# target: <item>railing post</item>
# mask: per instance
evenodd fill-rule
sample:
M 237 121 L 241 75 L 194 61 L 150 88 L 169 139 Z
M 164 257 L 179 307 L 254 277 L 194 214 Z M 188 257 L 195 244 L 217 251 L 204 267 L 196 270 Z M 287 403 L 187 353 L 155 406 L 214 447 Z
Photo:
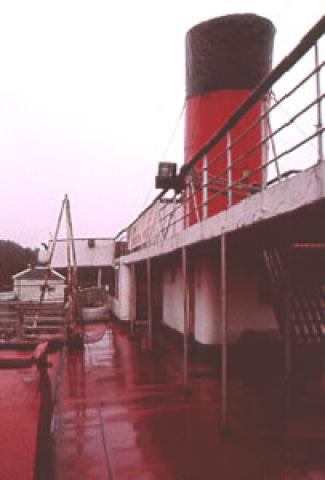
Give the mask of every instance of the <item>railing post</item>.
M 176 190 L 173 199 L 173 213 L 170 214 L 174 216 L 173 229 L 173 233 L 175 236 L 176 232 L 176 228 L 177 216 L 175 212 L 176 212 L 177 204 L 176 199 L 177 201 L 176 195 L 177 197 Z
M 196 217 L 197 224 L 198 223 L 201 221 L 200 217 L 197 200 L 196 193 L 193 182 L 193 176 L 191 175 L 189 179 L 190 189 L 191 189 L 192 199 Z
M 317 103 L 317 123 L 316 127 L 318 132 L 317 143 L 318 141 L 318 162 L 321 162 L 323 159 L 323 145 L 322 122 L 322 111 L 320 98 L 321 94 L 321 82 L 319 66 L 319 60 L 318 43 L 316 42 L 314 47 L 315 57 L 315 65 L 317 70 L 316 73 L 316 95 L 318 100 Z
M 152 320 L 153 322 L 152 315 L 152 269 L 151 258 L 148 258 L 146 263 L 147 271 L 147 310 L 148 332 L 148 348 L 149 352 L 152 352 L 153 346 L 153 327 Z
M 226 139 L 227 145 L 226 143 L 227 159 L 227 207 L 230 207 L 232 204 L 232 199 L 233 195 L 232 188 L 232 164 L 231 143 L 231 134 L 229 130 L 227 133 Z
M 208 203 L 207 205 L 208 199 L 208 157 L 206 153 L 203 157 L 202 164 L 202 218 L 205 219 L 208 217 Z
M 189 219 L 190 213 L 190 197 L 189 192 L 188 179 L 186 175 L 185 180 L 184 198 L 185 208 L 185 228 L 188 228 L 190 223 L 190 217 Z
M 266 118 L 267 124 L 267 134 L 271 135 L 270 136 L 270 139 L 273 157 L 276 160 L 274 161 L 277 175 L 278 181 L 281 181 L 281 173 L 279 165 L 277 158 L 277 152 L 271 124 L 269 115 L 268 114 Z M 268 162 L 268 157 L 267 160 Z
M 262 174 L 262 189 L 266 189 L 265 188 L 267 184 L 267 170 L 268 152 L 267 145 L 265 141 L 267 134 L 266 120 L 265 117 L 266 107 L 265 109 L 266 98 L 264 95 L 263 98 L 261 102 L 261 115 L 260 119 L 261 137 L 261 152 Z
M 228 368 L 227 364 L 228 336 L 228 323 L 227 300 L 227 255 L 226 234 L 222 232 L 221 237 L 221 308 L 222 351 L 221 366 L 221 430 L 222 433 L 226 433 L 228 429 L 227 401 L 228 393 Z

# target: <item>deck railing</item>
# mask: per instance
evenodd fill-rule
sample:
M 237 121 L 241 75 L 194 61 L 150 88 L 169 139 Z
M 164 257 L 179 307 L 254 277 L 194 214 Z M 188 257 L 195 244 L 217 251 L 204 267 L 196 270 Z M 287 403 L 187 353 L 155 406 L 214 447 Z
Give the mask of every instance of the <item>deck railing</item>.
M 126 230 L 128 239 L 129 250 L 147 247 L 172 236 L 195 223 L 205 221 L 214 209 L 210 207 L 222 198 L 223 208 L 228 208 L 246 198 L 265 189 L 272 188 L 276 183 L 286 181 L 287 177 L 295 175 L 317 163 L 323 161 L 324 73 L 325 42 L 322 36 L 325 30 L 325 16 L 319 21 L 306 35 L 297 46 L 257 87 L 228 119 L 226 123 L 215 134 L 180 171 L 178 184 L 184 185 L 181 192 L 163 190 Z M 252 169 L 244 170 L 248 159 L 257 152 L 261 162 Z M 253 143 L 246 140 L 258 128 L 260 133 L 258 143 Z M 260 105 L 259 116 L 249 114 Z M 236 128 L 245 117 L 245 129 Z M 249 146 L 244 150 L 237 146 L 244 142 Z M 246 120 L 250 117 L 254 119 L 250 123 Z

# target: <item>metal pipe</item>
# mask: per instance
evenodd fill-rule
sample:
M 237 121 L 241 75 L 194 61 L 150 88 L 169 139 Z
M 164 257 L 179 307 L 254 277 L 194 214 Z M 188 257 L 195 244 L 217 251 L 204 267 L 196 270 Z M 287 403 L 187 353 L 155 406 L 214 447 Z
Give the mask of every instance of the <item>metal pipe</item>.
M 176 211 L 176 207 L 177 203 L 176 202 L 177 198 L 175 197 L 177 197 L 176 190 L 173 198 L 173 211 L 170 217 L 170 218 L 175 215 Z M 175 236 L 176 232 L 176 222 L 174 222 L 172 223 L 173 227 L 173 233 Z
M 131 314 L 130 330 L 130 334 L 132 337 L 135 335 L 136 319 L 136 267 L 135 263 L 131 263 L 131 282 L 132 302 L 133 308 Z
M 315 132 L 314 133 L 305 138 L 300 142 L 294 146 L 288 149 L 283 151 L 275 158 L 274 158 L 266 163 L 267 166 L 270 165 L 286 155 L 296 150 L 317 136 L 318 134 L 319 133 Z M 226 193 L 227 192 L 227 188 L 225 188 L 210 196 L 210 201 L 219 196 Z M 250 177 L 254 174 L 260 171 L 260 167 L 259 167 L 250 171 L 249 177 Z M 233 183 L 233 188 L 242 183 L 238 180 Z M 321 133 L 325 130 L 325 126 L 324 128 L 323 126 L 320 132 Z
M 152 271 L 151 258 L 148 258 L 146 262 L 147 272 L 147 311 L 148 333 L 148 349 L 151 353 L 153 346 L 153 340 L 152 309 Z
M 227 255 L 226 234 L 222 232 L 221 239 L 221 307 L 222 347 L 221 370 L 221 427 L 223 432 L 227 429 L 228 425 L 227 410 L 228 384 L 227 352 L 228 348 L 227 341 L 228 332 L 227 303 Z
M 190 216 L 190 201 L 189 188 L 187 180 L 187 178 L 185 178 L 185 191 L 184 189 L 185 197 L 185 226 L 186 228 L 189 227 L 190 221 L 189 214 Z
M 55 248 L 59 232 L 62 218 L 66 202 L 67 196 L 66 194 L 62 202 L 60 211 L 58 219 L 54 236 L 53 241 L 51 248 L 49 259 L 49 265 L 51 265 L 51 263 Z
M 66 212 L 68 224 L 68 230 L 70 239 L 71 247 L 71 252 L 73 264 L 74 282 L 74 287 L 77 287 L 78 281 L 77 277 L 78 273 L 77 266 L 77 261 L 75 244 L 74 237 L 72 221 L 71 209 L 70 202 L 67 196 L 66 197 Z
M 99 267 L 97 273 L 97 287 L 100 288 L 102 287 L 102 268 Z
M 315 65 L 317 70 L 316 73 L 316 87 L 317 109 L 317 123 L 316 128 L 319 133 L 317 138 L 318 152 L 318 162 L 321 162 L 323 159 L 323 145 L 322 124 L 322 120 L 321 95 L 321 82 L 319 66 L 319 58 L 318 43 L 316 42 L 314 47 L 315 57 Z
M 69 222 L 68 203 L 68 199 L 67 194 L 65 198 L 66 202 L 66 216 L 65 214 L 67 239 L 66 245 L 67 251 L 67 280 L 68 302 L 68 323 L 71 328 L 75 327 L 74 326 L 74 291 L 73 276 L 73 272 L 71 264 L 71 235 Z
M 198 205 L 195 188 L 194 187 L 193 181 L 193 177 L 191 174 L 189 182 L 192 195 L 193 202 L 195 214 L 196 216 L 196 222 L 198 223 L 201 221 L 199 212 Z
M 232 204 L 232 164 L 231 143 L 231 135 L 230 131 L 228 131 L 226 136 L 227 148 L 226 146 L 227 170 L 227 205 L 229 208 Z
M 204 220 L 208 217 L 208 203 L 207 205 L 208 199 L 208 156 L 207 154 L 203 156 L 202 171 L 202 214 Z
M 182 264 L 183 286 L 183 293 L 184 315 L 184 323 L 183 346 L 183 386 L 185 389 L 188 388 L 188 343 L 189 325 L 188 318 L 189 314 L 188 301 L 189 296 L 188 293 L 188 264 L 187 251 L 186 247 L 182 247 Z
M 280 168 L 277 159 L 277 152 L 274 138 L 272 130 L 272 127 L 269 114 L 268 116 L 267 114 L 267 127 L 270 134 L 268 137 L 270 139 L 273 156 L 276 160 L 275 161 L 275 165 L 277 176 L 278 181 L 281 181 L 282 178 Z M 269 165 L 271 164 L 269 162 L 267 158 L 266 164 Z
M 262 189 L 266 189 L 265 188 L 267 184 L 267 159 L 268 155 L 267 150 L 267 143 L 264 143 L 267 135 L 266 133 L 267 131 L 266 123 L 264 118 L 266 109 L 265 102 L 266 102 L 265 95 L 261 103 L 261 147 L 262 153 L 261 151 L 262 169 Z
M 275 130 L 272 134 L 267 136 L 263 141 L 255 144 L 243 154 L 238 157 L 231 162 L 233 167 L 238 165 L 246 158 L 256 151 L 261 147 L 262 143 L 265 143 L 289 126 L 305 113 L 312 108 L 318 103 L 317 100 L 315 100 L 309 104 Z M 311 140 L 324 130 L 323 126 L 319 132 L 315 132 L 288 150 L 281 152 L 282 153 L 269 161 L 264 165 L 268 166 L 277 161 L 282 157 L 300 147 L 304 144 Z M 223 170 L 219 171 L 217 175 L 211 177 L 209 184 L 211 184 L 217 180 L 220 179 L 223 174 L 227 172 L 228 167 L 226 166 Z M 250 172 L 250 176 L 260 171 L 261 167 L 259 166 Z M 227 187 L 218 193 L 223 194 L 227 192 Z M 233 182 L 233 187 L 242 181 L 240 180 L 235 181 L 237 182 Z M 325 94 L 321 94 L 320 101 L 325 97 Z M 234 145 L 235 141 L 231 144 Z
M 288 283 L 285 288 L 285 306 L 284 313 L 285 311 L 284 326 L 284 346 L 285 376 L 286 398 L 286 407 L 288 408 L 290 404 L 291 396 L 291 390 L 292 368 L 292 334 L 291 307 L 291 293 Z
M 44 299 L 45 293 L 48 286 L 49 279 L 50 275 L 52 261 L 56 244 L 61 224 L 62 218 L 66 203 L 67 195 L 65 195 L 64 199 L 62 202 L 60 211 L 52 244 L 49 257 L 47 264 L 47 269 L 45 273 L 44 282 L 43 288 L 42 288 L 40 296 L 40 303 L 42 303 Z

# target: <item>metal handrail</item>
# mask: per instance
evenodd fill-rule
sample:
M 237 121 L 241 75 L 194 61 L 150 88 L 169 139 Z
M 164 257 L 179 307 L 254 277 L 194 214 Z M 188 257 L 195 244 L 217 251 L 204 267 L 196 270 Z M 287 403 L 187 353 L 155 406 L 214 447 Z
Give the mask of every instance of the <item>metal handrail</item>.
M 208 204 L 223 195 L 227 195 L 227 205 L 231 206 L 233 202 L 233 196 L 243 197 L 273 185 L 275 181 L 263 181 L 260 185 L 246 184 L 245 182 L 259 172 L 264 172 L 270 165 L 276 165 L 277 181 L 286 177 L 286 172 L 280 173 L 278 161 L 316 137 L 321 138 L 324 130 L 320 120 L 321 103 L 325 97 L 320 91 L 319 74 L 325 63 L 319 63 L 317 46 L 317 42 L 325 31 L 325 17 L 323 16 L 316 24 L 303 38 L 294 50 L 284 58 L 228 118 L 224 124 L 199 150 L 181 169 L 179 175 L 180 183 L 185 185 L 181 203 L 175 202 L 173 208 L 169 209 L 162 203 L 168 190 L 162 190 L 148 206 L 145 210 L 140 213 L 132 223 L 118 234 L 116 239 L 123 233 L 128 233 L 133 226 L 152 208 L 158 203 L 159 207 L 160 235 L 162 239 L 168 238 L 168 230 L 181 224 L 181 228 L 186 228 L 191 223 L 196 223 L 205 220 Z M 273 158 L 264 160 L 262 164 L 245 174 L 245 178 L 237 179 L 232 178 L 232 168 L 238 166 L 248 157 L 260 149 L 266 148 L 270 141 L 274 146 L 274 137 L 292 125 L 295 121 L 314 107 L 318 108 L 318 121 L 316 133 L 308 134 L 304 139 L 276 154 L 273 147 Z M 271 88 L 313 47 L 315 47 L 315 68 L 297 83 L 275 103 L 262 110 L 260 115 L 234 139 L 230 139 L 230 132 L 253 106 L 271 93 Z M 289 120 L 280 125 L 272 132 L 270 128 L 269 115 L 281 104 L 295 93 L 313 77 L 317 79 L 317 90 L 316 97 L 292 116 Z M 243 138 L 265 121 L 269 122 L 268 126 L 259 142 L 251 146 L 239 156 L 232 158 L 232 149 Z M 200 172 L 194 167 L 218 144 L 228 138 L 226 145 L 216 157 L 209 160 L 208 166 L 204 167 L 204 162 L 200 167 Z M 216 175 L 212 175 L 207 169 L 216 164 L 219 160 L 230 156 L 230 161 Z M 151 243 L 150 239 L 146 244 L 141 245 L 141 248 Z M 206 195 L 204 191 L 209 191 L 212 195 Z

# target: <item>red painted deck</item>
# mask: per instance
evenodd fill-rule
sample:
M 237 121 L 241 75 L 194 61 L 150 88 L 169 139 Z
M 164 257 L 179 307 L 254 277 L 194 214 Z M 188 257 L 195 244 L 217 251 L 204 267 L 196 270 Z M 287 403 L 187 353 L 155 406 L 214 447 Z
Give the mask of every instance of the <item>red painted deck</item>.
M 321 411 L 313 411 L 313 420 L 309 417 L 298 421 L 281 421 L 283 405 L 276 391 L 280 385 L 267 385 L 260 389 L 244 386 L 242 381 L 232 379 L 230 387 L 230 412 L 232 432 L 228 438 L 222 438 L 219 431 L 220 411 L 220 384 L 217 375 L 193 376 L 193 396 L 184 398 L 180 387 L 181 373 L 181 354 L 169 346 L 169 352 L 151 359 L 139 342 L 132 342 L 114 325 L 109 328 L 101 341 L 87 346 L 84 354 L 75 354 L 67 358 L 58 414 L 59 428 L 56 439 L 54 479 L 59 480 L 96 480 L 101 479 L 130 480 L 254 480 L 325 479 L 325 440 L 324 403 Z M 310 396 L 318 399 L 320 408 L 324 399 L 324 385 Z
M 40 373 L 35 365 L 31 367 L 19 369 L 0 369 L 0 480 L 11 480 L 18 479 L 31 480 L 35 479 L 37 467 L 37 451 L 39 430 L 41 419 L 45 418 L 43 414 L 48 406 L 45 391 L 49 385 L 53 386 L 59 371 L 60 353 L 47 356 L 52 365 L 48 370 L 48 377 L 40 379 Z M 16 358 L 30 358 L 32 351 L 0 350 L 0 359 Z

